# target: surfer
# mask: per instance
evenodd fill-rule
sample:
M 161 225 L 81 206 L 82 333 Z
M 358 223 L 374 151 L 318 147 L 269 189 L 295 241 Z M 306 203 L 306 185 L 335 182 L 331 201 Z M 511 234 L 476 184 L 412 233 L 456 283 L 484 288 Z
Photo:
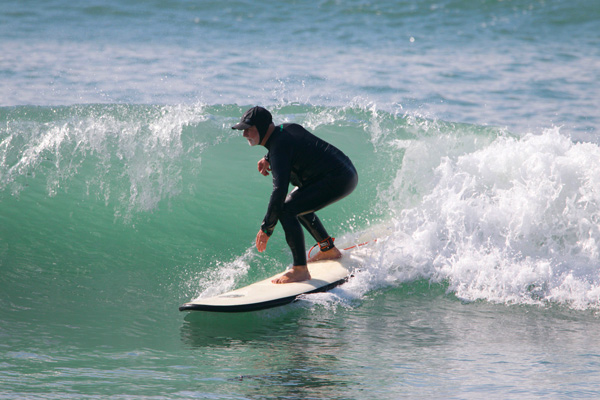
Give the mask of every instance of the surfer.
M 246 111 L 238 124 L 234 125 L 232 129 L 243 130 L 243 137 L 247 139 L 250 146 L 262 145 L 269 151 L 258 163 L 258 171 L 266 177 L 272 172 L 273 188 L 266 214 L 256 237 L 256 247 L 259 252 L 265 251 L 269 239 L 279 221 L 284 229 L 285 237 L 293 256 L 293 267 L 273 283 L 288 283 L 309 280 L 310 276 L 308 269 L 302 225 L 318 243 L 321 251 L 307 261 L 339 259 L 343 254 L 334 246 L 334 241 L 327 232 L 315 212 L 341 199 L 351 193 L 358 183 L 358 176 L 355 168 L 349 158 L 337 148 L 314 135 L 298 124 L 286 123 L 275 127 L 270 111 L 258 106 Z M 291 182 L 295 187 L 288 195 L 288 187 Z

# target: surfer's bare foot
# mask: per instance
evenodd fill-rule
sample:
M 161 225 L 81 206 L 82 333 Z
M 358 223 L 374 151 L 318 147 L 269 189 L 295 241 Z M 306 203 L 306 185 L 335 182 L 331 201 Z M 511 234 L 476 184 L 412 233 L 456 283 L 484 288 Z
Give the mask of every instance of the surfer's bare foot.
M 325 251 L 320 251 L 318 252 L 312 257 L 308 260 L 309 263 L 324 260 L 334 260 L 338 259 L 342 257 L 342 252 L 341 254 L 340 250 L 335 247 L 334 247 L 329 250 Z
M 277 279 L 272 280 L 272 283 L 279 284 L 298 282 L 309 280 L 311 277 L 309 272 L 307 266 L 303 265 L 304 266 L 295 266 L 290 270 Z

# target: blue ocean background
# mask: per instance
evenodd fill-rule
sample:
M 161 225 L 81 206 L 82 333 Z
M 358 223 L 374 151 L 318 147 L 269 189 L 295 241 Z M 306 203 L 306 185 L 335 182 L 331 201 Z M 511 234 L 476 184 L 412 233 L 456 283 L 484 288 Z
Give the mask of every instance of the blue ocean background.
M 600 394 L 600 6 L 597 1 L 519 0 L 330 1 L 122 1 L 8 0 L 0 4 L 0 399 L 204 399 L 597 398 Z M 266 208 L 272 182 L 255 170 L 266 149 L 249 146 L 232 126 L 246 109 L 256 104 L 270 108 L 277 123 L 297 122 L 344 151 L 355 163 L 361 180 L 354 194 L 319 213 L 341 247 L 369 241 L 368 245 L 347 253 L 360 267 L 346 285 L 281 308 L 242 314 L 179 313 L 178 305 L 193 298 L 215 294 L 271 276 L 289 266 L 292 258 L 278 227 L 265 253 L 258 254 L 252 244 Z

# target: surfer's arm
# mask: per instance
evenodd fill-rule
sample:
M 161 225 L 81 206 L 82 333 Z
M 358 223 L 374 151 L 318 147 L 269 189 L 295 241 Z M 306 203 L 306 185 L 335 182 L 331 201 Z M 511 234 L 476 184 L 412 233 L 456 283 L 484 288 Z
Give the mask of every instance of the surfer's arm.
M 291 163 L 293 148 L 286 146 L 286 148 L 282 148 L 275 154 L 271 154 L 271 163 L 273 179 L 273 189 L 266 214 L 261 225 L 261 229 L 267 236 L 271 235 L 279 219 L 288 190 L 290 182 L 291 168 Z

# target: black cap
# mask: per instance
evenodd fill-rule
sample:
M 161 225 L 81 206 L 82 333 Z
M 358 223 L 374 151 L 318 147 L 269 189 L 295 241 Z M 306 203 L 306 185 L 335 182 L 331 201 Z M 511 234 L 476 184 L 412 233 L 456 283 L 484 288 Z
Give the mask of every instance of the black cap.
M 270 112 L 264 108 L 257 106 L 246 111 L 242 117 L 240 122 L 233 126 L 232 125 L 232 129 L 244 130 L 249 128 L 256 125 L 260 132 L 261 128 L 266 129 L 272 122 L 272 116 Z

